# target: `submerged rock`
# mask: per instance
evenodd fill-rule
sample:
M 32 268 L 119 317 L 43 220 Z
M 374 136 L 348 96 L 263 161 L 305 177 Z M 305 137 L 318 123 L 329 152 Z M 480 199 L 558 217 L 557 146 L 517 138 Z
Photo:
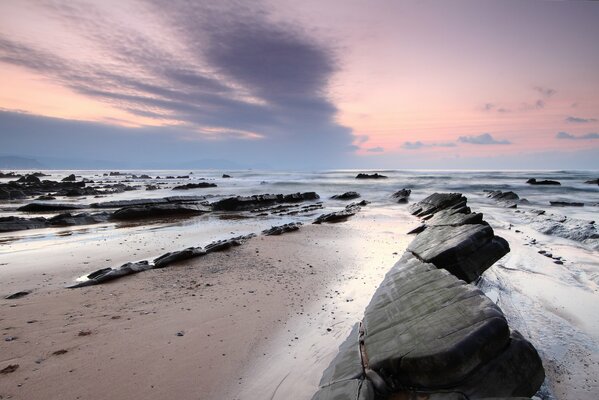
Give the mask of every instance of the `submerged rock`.
M 281 235 L 281 234 L 299 230 L 303 223 L 299 222 L 292 222 L 294 223 L 290 223 L 278 226 L 274 226 L 268 229 L 262 231 L 262 235 L 263 234 L 267 236 L 274 235 Z
M 267 194 L 248 196 L 241 196 L 226 198 L 211 204 L 213 209 L 216 211 L 230 211 L 251 210 L 256 208 L 263 207 L 279 203 L 298 203 L 300 202 L 320 199 L 319 195 L 314 192 L 309 192 L 301 193 L 297 193 L 284 195 L 282 194 Z
M 354 178 L 357 179 L 383 179 L 388 178 L 387 176 L 376 173 L 372 174 L 360 173 Z
M 532 179 L 528 179 L 526 183 L 534 185 L 561 185 L 561 183 L 557 181 L 551 180 L 545 180 L 537 181 L 536 178 L 530 178 Z
M 332 196 L 331 199 L 342 200 L 350 200 L 355 199 L 360 197 L 360 194 L 354 191 L 350 191 L 342 194 Z

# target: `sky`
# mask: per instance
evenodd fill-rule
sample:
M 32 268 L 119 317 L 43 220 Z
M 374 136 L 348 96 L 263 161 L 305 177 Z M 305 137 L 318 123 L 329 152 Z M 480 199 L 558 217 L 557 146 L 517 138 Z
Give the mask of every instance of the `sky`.
M 599 169 L 599 2 L 521 0 L 357 1 L 353 0 L 175 1 L 156 0 L 86 1 L 0 1 L 0 155 L 25 156 L 73 167 L 108 165 L 132 167 L 181 168 L 228 165 L 242 167 L 289 169 L 348 168 L 515 169 Z

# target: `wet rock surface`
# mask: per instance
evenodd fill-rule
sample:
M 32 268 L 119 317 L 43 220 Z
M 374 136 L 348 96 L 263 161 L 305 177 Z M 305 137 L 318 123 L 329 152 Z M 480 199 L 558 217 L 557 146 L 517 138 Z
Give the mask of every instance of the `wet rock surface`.
M 126 220 L 152 218 L 172 217 L 181 216 L 200 215 L 209 212 L 210 208 L 200 204 L 190 203 L 168 203 L 164 204 L 156 204 L 124 207 L 116 211 L 111 215 L 111 219 L 116 220 Z
M 217 187 L 217 185 L 213 183 L 205 182 L 201 182 L 197 183 L 190 183 L 173 187 L 172 191 L 173 190 L 187 190 L 191 189 L 202 188 Z
M 554 206 L 563 207 L 583 207 L 584 205 L 584 203 L 580 202 L 575 202 L 555 201 L 550 201 L 550 205 Z
M 354 191 L 350 191 L 342 194 L 332 196 L 331 199 L 342 200 L 350 200 L 355 199 L 360 197 L 360 194 Z
M 354 215 L 361 210 L 361 206 L 355 203 L 347 206 L 342 210 L 329 213 L 323 214 L 316 218 L 313 224 L 320 224 L 324 222 L 329 223 L 333 223 L 346 221 L 350 217 Z
M 37 202 L 33 202 L 17 208 L 18 211 L 37 212 L 45 212 L 60 211 L 82 209 L 86 207 L 78 204 L 70 203 L 53 203 Z
M 557 181 L 553 180 L 536 180 L 536 178 L 530 178 L 532 179 L 528 179 L 526 183 L 533 185 L 561 185 L 561 183 Z
M 392 194 L 392 198 L 396 199 L 397 203 L 403 204 L 408 202 L 408 199 L 411 193 L 411 189 L 406 189 L 404 188 Z
M 316 200 L 320 198 L 315 192 L 309 192 L 301 193 L 297 193 L 284 195 L 282 194 L 267 194 L 248 196 L 240 196 L 232 197 L 220 200 L 211 204 L 212 208 L 216 211 L 229 211 L 250 210 L 261 207 L 268 206 L 280 203 L 297 203 L 305 201 Z
M 361 395 L 360 382 L 370 382 L 373 390 L 368 392 L 368 399 L 384 399 L 391 394 L 411 398 L 421 393 L 431 399 L 472 399 L 490 397 L 529 397 L 535 394 L 544 380 L 544 371 L 540 358 L 533 346 L 516 331 L 511 331 L 501 309 L 477 288 L 467 283 L 476 279 L 490 266 L 509 251 L 509 246 L 505 240 L 494 235 L 492 228 L 483 219 L 482 214 L 469 212 L 465 197 L 458 193 L 441 194 L 436 193 L 411 206 L 411 212 L 426 220 L 402 257 L 386 275 L 366 309 L 361 326 L 356 325 L 323 375 L 319 390 L 313 399 L 354 399 Z
M 383 179 L 388 178 L 387 176 L 376 173 L 370 174 L 363 173 L 359 173 L 355 178 L 356 179 Z
M 267 236 L 276 235 L 281 235 L 281 234 L 295 231 L 299 230 L 303 223 L 299 222 L 294 222 L 296 223 L 291 223 L 285 224 L 278 226 L 274 226 L 268 229 L 262 231 L 262 234 Z

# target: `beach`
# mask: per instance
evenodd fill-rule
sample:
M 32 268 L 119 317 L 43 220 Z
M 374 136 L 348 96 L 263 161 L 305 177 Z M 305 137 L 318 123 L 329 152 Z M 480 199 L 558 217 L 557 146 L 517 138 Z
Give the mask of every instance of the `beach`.
M 466 184 L 470 176 L 447 179 L 434 174 L 403 176 L 399 174 L 384 182 L 355 182 L 352 172 L 340 172 L 331 180 L 326 173 L 294 182 L 286 176 L 264 174 L 232 182 L 209 177 L 220 187 L 195 190 L 194 196 L 210 191 L 212 202 L 231 194 L 291 193 L 291 188 L 319 191 L 322 208 L 303 213 L 280 216 L 278 208 L 261 217 L 246 211 L 210 213 L 192 217 L 23 230 L 4 234 L 0 259 L 0 292 L 3 297 L 21 291 L 30 292 L 20 298 L 0 300 L 2 335 L 0 369 L 17 364 L 16 370 L 0 375 L 0 397 L 17 399 L 158 398 L 205 399 L 309 399 L 316 392 L 323 372 L 354 324 L 362 319 L 365 308 L 383 278 L 414 238 L 407 234 L 421 222 L 390 197 L 395 187 L 414 186 L 410 203 L 423 198 L 435 191 L 461 188 L 497 233 L 508 241 L 512 251 L 491 268 L 475 284 L 505 312 L 510 325 L 531 340 L 542 357 L 547 377 L 539 395 L 547 399 L 591 399 L 597 388 L 599 325 L 596 312 L 598 259 L 594 238 L 576 240 L 540 232 L 542 221 L 527 220 L 529 210 L 543 205 L 549 214 L 563 211 L 543 204 L 547 196 L 539 189 L 521 188 L 531 203 L 513 209 L 488 198 L 483 189 L 503 188 L 526 173 L 509 176 L 499 183 L 482 179 Z M 237 246 L 93 286 L 67 289 L 95 270 L 140 260 L 150 260 L 165 253 L 249 233 L 258 234 Z M 325 212 L 340 210 L 347 202 L 328 199 L 333 194 L 350 190 L 361 192 L 361 198 L 374 201 L 340 223 L 314 225 L 309 222 Z M 261 229 L 294 221 L 303 223 L 299 230 L 276 236 L 261 235 Z M 164 196 L 171 188 L 166 186 L 161 192 L 126 192 L 109 196 L 101 201 Z M 14 209 L 30 200 L 4 203 L 4 215 L 24 215 Z M 595 206 L 586 206 L 569 214 L 580 219 L 588 218 Z M 68 200 L 83 204 L 95 201 L 87 197 Z M 596 189 L 588 186 L 587 199 L 596 198 Z M 553 197 L 564 198 L 565 188 Z

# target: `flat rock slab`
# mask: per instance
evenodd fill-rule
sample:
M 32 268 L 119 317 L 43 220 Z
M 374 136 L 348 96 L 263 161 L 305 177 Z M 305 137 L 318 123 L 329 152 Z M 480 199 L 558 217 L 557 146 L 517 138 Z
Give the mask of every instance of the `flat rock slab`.
M 176 203 L 168 203 L 164 204 L 147 205 L 125 207 L 115 211 L 110 218 L 117 220 L 127 220 L 149 218 L 156 218 L 176 216 L 200 215 L 209 212 L 211 208 L 198 204 Z
M 459 278 L 467 282 L 477 279 L 484 271 L 509 252 L 509 244 L 504 239 L 494 235 L 493 229 L 489 225 L 471 224 L 457 226 L 435 226 L 429 227 L 417 235 L 415 239 L 408 246 L 407 250 L 423 261 L 432 263 L 438 268 L 446 269 Z
M 387 275 L 366 309 L 364 319 L 364 345 L 371 368 L 399 384 L 411 387 L 432 389 L 455 386 L 461 382 L 471 373 L 499 354 L 509 343 L 509 328 L 501 310 L 479 290 L 459 280 L 447 271 L 438 269 L 433 265 L 424 263 L 406 253 Z
M 44 212 L 61 211 L 79 209 L 86 208 L 82 205 L 71 203 L 50 203 L 34 202 L 26 205 L 22 206 L 17 209 L 18 211 L 37 212 Z
M 340 345 L 338 353 L 324 372 L 319 385 L 323 387 L 333 384 L 337 382 L 359 379 L 363 376 L 363 369 L 360 350 L 359 324 L 355 324 L 352 329 L 347 339 Z
M 343 210 L 329 213 L 323 214 L 316 218 L 313 224 L 320 224 L 324 222 L 329 223 L 334 223 L 346 221 L 350 217 L 354 215 L 360 211 L 361 207 L 356 204 L 352 204 L 347 206 Z
M 320 389 L 312 398 L 312 400 L 375 400 L 375 393 L 371 383 L 368 380 L 356 379 L 352 380 L 338 382 Z
M 432 214 L 445 209 L 455 209 L 469 211 L 466 207 L 467 199 L 460 193 L 434 193 L 426 198 L 409 206 L 409 211 L 414 215 L 422 217 Z

